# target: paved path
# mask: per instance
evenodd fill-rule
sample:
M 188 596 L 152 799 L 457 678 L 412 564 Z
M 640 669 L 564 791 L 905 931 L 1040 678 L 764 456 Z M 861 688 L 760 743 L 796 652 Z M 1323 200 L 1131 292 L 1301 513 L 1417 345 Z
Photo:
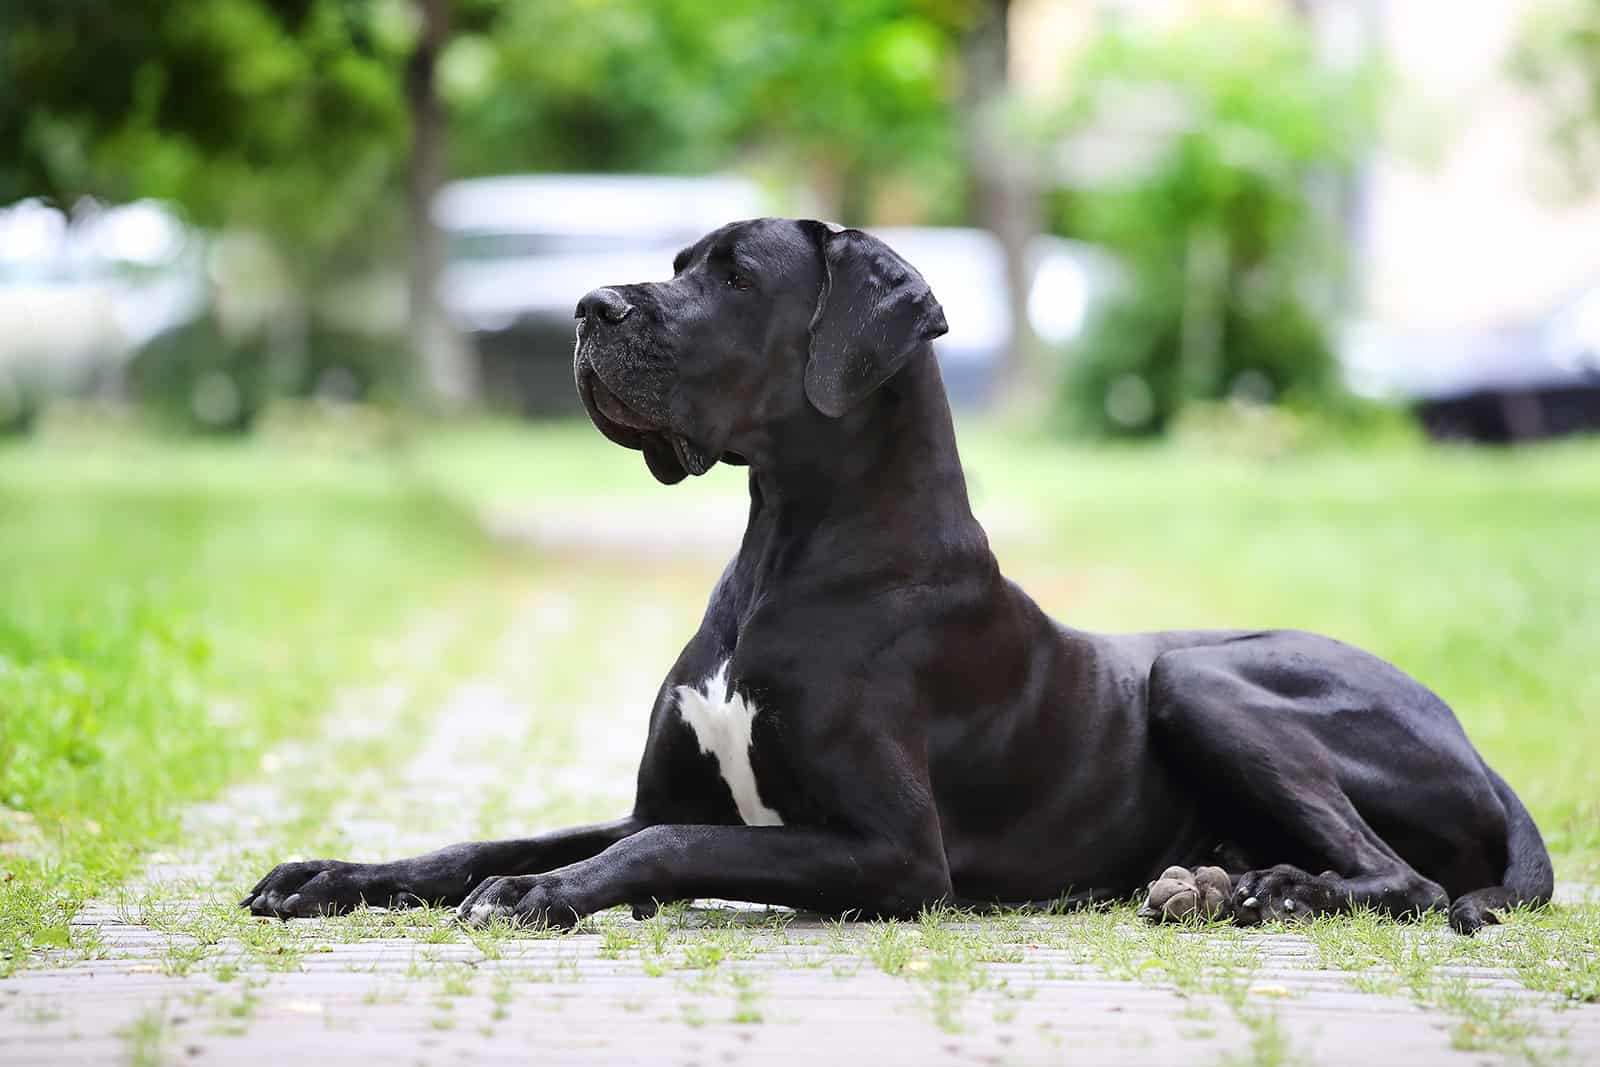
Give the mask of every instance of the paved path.
M 1420 1003 L 1416 975 L 1391 961 L 1353 970 L 1326 970 L 1319 946 L 1303 936 L 1143 929 L 1121 912 L 903 924 L 835 924 L 757 909 L 701 907 L 642 922 L 610 912 L 589 931 L 559 937 L 469 938 L 440 913 L 379 913 L 287 924 L 247 919 L 230 905 L 271 860 L 317 852 L 373 859 L 454 840 L 622 812 L 657 675 L 692 618 L 711 573 L 695 564 L 668 572 L 649 562 L 603 567 L 558 562 L 523 588 L 503 589 L 486 609 L 438 613 L 391 652 L 392 683 L 346 693 L 325 734 L 272 753 L 255 780 L 192 812 L 183 849 L 157 855 L 136 882 L 79 914 L 77 948 L 0 984 L 0 1064 L 88 1063 L 305 1064 L 340 1061 L 403 1064 L 656 1062 L 707 1066 L 728 1063 L 1345 1063 L 1422 1065 L 1520 1062 L 1565 1052 L 1568 1063 L 1600 1062 L 1600 1006 L 1563 1009 L 1557 997 L 1527 992 L 1509 971 L 1458 960 L 1432 968 Z M 1421 929 L 1406 935 L 1411 960 L 1451 952 L 1453 934 Z

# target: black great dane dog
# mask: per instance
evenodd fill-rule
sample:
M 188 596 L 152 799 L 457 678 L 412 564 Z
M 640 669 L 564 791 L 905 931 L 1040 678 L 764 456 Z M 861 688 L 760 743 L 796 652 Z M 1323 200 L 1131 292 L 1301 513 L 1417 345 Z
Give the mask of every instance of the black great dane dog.
M 749 466 L 750 513 L 741 547 L 713 591 L 702 623 L 666 677 L 653 707 L 631 815 L 520 840 L 459 844 L 422 856 L 383 863 L 291 862 L 273 869 L 242 903 L 255 914 L 288 917 L 336 912 L 361 904 L 453 903 L 469 923 L 500 917 L 564 925 L 609 906 L 714 896 L 833 913 L 904 915 L 936 901 L 976 904 L 1129 897 L 1169 865 L 1223 867 L 1221 913 L 1242 924 L 1370 906 L 1400 917 L 1447 907 L 1454 928 L 1470 934 L 1508 905 L 1548 901 L 1553 870 L 1536 826 L 1512 789 L 1480 758 L 1444 701 L 1384 660 L 1328 638 L 1293 631 L 1193 631 L 1101 636 L 1058 625 L 1002 574 L 969 504 L 947 401 L 930 342 L 947 329 L 942 309 L 919 273 L 872 235 L 811 220 L 763 219 L 726 225 L 679 253 L 671 281 L 598 288 L 577 305 L 576 384 L 594 425 L 613 442 L 640 451 L 655 478 L 671 484 L 721 462 Z

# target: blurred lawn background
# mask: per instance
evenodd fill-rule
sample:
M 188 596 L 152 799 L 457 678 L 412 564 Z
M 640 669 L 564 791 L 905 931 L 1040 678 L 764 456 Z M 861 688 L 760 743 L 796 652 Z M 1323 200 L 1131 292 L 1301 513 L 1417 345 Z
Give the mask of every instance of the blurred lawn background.
M 413 428 L 402 447 L 372 448 L 331 427 L 314 446 L 299 437 L 245 441 L 189 441 L 88 431 L 0 449 L 0 656 L 0 799 L 6 806 L 7 874 L 50 885 L 31 905 L 57 908 L 127 868 L 141 848 L 171 832 L 176 807 L 247 771 L 267 745 L 311 728 L 335 686 L 371 671 L 371 644 L 457 587 L 537 566 L 537 555 L 490 541 L 473 518 L 506 502 L 535 503 L 539 512 L 614 515 L 626 499 L 721 520 L 734 537 L 745 506 L 742 473 L 726 468 L 672 491 L 649 483 L 634 454 L 610 446 L 584 423 L 479 421 Z M 1592 549 L 1600 514 L 1599 445 L 1583 441 L 1522 454 L 1424 447 L 1310 451 L 1274 459 L 1167 446 L 1085 447 L 991 418 L 965 421 L 960 430 L 977 508 L 991 523 L 1003 565 L 1061 620 L 1088 629 L 1131 629 L 1232 624 L 1313 628 L 1371 648 L 1427 681 L 1455 706 L 1480 748 L 1526 795 L 1568 877 L 1600 874 L 1600 777 L 1591 756 L 1600 740 L 1600 677 L 1591 655 L 1600 638 L 1600 560 Z M 691 632 L 703 595 L 663 581 L 684 634 Z M 561 555 L 560 566 L 607 567 L 605 553 Z M 715 560 L 673 562 L 669 544 L 661 567 L 715 572 Z M 677 648 L 636 649 L 665 671 Z M 15 882 L 7 885 L 8 908 L 26 904 Z
M 175 834 L 183 807 L 249 775 L 272 745 L 313 732 L 342 686 L 383 676 L 383 644 L 455 598 L 549 566 L 606 568 L 610 546 L 549 551 L 487 533 L 547 516 L 649 542 L 640 514 L 705 516 L 713 543 L 745 510 L 743 475 L 725 467 L 667 491 L 578 417 L 567 368 L 574 291 L 527 292 L 561 342 L 516 353 L 553 371 L 549 397 L 503 396 L 481 362 L 488 332 L 453 316 L 439 284 L 454 255 L 432 209 L 446 181 L 504 174 L 735 174 L 777 212 L 982 236 L 995 257 L 980 277 L 1009 315 L 959 423 L 974 497 L 1006 569 L 1063 622 L 1094 630 L 1236 625 L 1315 629 L 1372 649 L 1435 687 L 1535 812 L 1566 879 L 1600 877 L 1600 442 L 1592 436 L 1490 449 L 1432 442 L 1430 434 L 1508 441 L 1582 428 L 1600 409 L 1600 335 L 1600 0 L 1369 3 L 1341 0 L 864 0 L 848 3 L 471 0 L 128 0 L 14 0 L 0 8 L 0 205 L 0 357 L 0 974 L 35 947 L 65 943 L 71 912 Z M 1109 283 L 1067 339 L 1035 331 L 1026 260 L 1036 237 L 1110 264 Z M 717 564 L 663 525 L 658 596 L 687 638 Z M 98 249 L 115 207 L 172 238 L 159 264 Z M 172 304 L 186 309 L 152 336 L 143 323 Z M 664 672 L 677 648 L 634 649 Z

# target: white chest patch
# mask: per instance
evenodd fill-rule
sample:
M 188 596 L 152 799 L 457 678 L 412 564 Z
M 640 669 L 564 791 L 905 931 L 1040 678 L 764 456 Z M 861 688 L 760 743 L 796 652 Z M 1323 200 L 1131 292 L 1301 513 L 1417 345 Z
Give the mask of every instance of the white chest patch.
M 721 776 L 729 787 L 741 818 L 748 825 L 782 826 L 780 815 L 761 801 L 750 758 L 753 719 L 760 708 L 728 688 L 728 664 L 725 660 L 715 673 L 702 682 L 701 687 L 679 686 L 675 688 L 679 714 L 694 732 L 701 751 L 716 758 Z

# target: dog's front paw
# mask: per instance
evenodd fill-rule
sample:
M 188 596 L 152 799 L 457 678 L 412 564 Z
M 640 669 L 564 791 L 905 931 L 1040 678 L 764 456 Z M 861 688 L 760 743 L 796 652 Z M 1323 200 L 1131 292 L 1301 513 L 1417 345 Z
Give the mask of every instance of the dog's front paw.
M 1226 872 L 1218 867 L 1199 867 L 1192 872 L 1182 867 L 1175 866 L 1167 868 L 1158 879 L 1150 884 L 1146 899 L 1137 914 L 1148 922 L 1181 922 L 1193 920 L 1211 921 L 1228 917 L 1232 912 L 1229 902 L 1230 883 Z
M 493 876 L 479 885 L 458 907 L 457 919 L 464 924 L 482 927 L 498 918 L 520 925 L 565 929 L 573 928 L 587 912 L 565 889 L 559 879 L 550 875 Z
M 1331 874 L 1313 875 L 1293 865 L 1280 864 L 1268 869 L 1248 872 L 1241 877 L 1233 893 L 1234 920 L 1237 924 L 1246 926 L 1275 921 L 1292 922 L 1306 921 L 1318 915 L 1338 910 L 1339 892 Z
M 343 914 L 365 903 L 381 906 L 398 906 L 403 896 L 395 888 L 381 865 L 329 860 L 285 862 L 276 866 L 240 901 L 240 905 L 255 915 L 288 918 Z

